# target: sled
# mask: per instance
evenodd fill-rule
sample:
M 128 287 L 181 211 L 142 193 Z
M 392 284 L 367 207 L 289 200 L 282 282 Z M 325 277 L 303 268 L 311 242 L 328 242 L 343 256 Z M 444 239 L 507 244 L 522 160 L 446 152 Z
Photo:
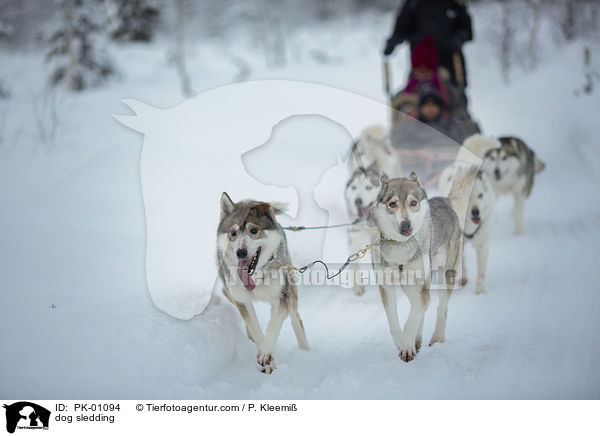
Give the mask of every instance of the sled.
M 468 136 L 481 132 L 477 123 L 471 116 L 467 109 L 467 101 L 463 86 L 464 81 L 460 62 L 457 63 L 457 72 L 458 86 L 454 85 L 447 80 L 443 81 L 450 91 L 449 122 L 448 130 L 451 135 L 419 121 L 402 112 L 402 107 L 407 103 L 418 104 L 418 95 L 392 91 L 392 79 L 388 58 L 383 59 L 383 70 L 384 90 L 389 99 L 390 113 L 390 141 L 393 149 L 397 152 L 403 168 L 403 173 L 414 171 L 420 176 L 422 183 L 425 187 L 433 186 L 437 181 L 442 170 L 454 161 L 458 152 L 460 145 Z

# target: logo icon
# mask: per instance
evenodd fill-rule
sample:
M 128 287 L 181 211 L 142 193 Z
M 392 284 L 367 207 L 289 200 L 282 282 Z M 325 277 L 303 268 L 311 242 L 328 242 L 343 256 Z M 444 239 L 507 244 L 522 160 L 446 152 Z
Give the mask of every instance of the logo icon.
M 51 412 L 45 408 L 34 403 L 22 401 L 7 405 L 2 405 L 6 410 L 6 428 L 9 433 L 14 433 L 16 428 L 23 429 L 48 429 L 49 421 Z

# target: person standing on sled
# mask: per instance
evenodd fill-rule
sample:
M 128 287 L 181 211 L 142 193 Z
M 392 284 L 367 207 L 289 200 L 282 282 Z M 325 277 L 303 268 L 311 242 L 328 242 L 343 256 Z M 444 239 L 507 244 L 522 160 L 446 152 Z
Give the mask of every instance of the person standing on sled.
M 397 17 L 393 33 L 387 41 L 383 54 L 387 56 L 391 55 L 395 47 L 405 41 L 410 42 L 411 52 L 422 41 L 425 36 L 430 35 L 434 37 L 438 54 L 439 66 L 447 70 L 450 76 L 450 84 L 459 87 L 465 87 L 467 83 L 465 64 L 462 47 L 465 42 L 473 39 L 471 19 L 466 8 L 464 0 L 405 0 Z

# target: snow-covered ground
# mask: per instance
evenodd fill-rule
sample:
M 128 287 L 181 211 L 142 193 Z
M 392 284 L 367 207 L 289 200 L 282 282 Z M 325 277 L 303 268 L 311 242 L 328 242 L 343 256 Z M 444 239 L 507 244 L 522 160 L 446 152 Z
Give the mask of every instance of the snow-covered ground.
M 0 367 L 0 397 L 7 398 L 500 398 L 600 398 L 600 320 L 599 265 L 595 247 L 599 245 L 600 204 L 596 190 L 600 180 L 599 93 L 585 96 L 574 93 L 583 81 L 581 43 L 559 47 L 532 73 L 517 73 L 509 86 L 503 83 L 486 41 L 477 41 L 468 47 L 471 107 L 487 134 L 517 134 L 533 147 L 547 165 L 526 205 L 524 235 L 512 234 L 511 202 L 504 198 L 499 201 L 499 219 L 490 253 L 486 295 L 475 296 L 472 281 L 450 301 L 447 342 L 423 349 L 409 365 L 397 358 L 377 291 L 372 289 L 359 299 L 349 290 L 333 286 L 300 288 L 300 310 L 312 349 L 308 353 L 297 349 L 290 323 L 284 324 L 276 352 L 278 371 L 267 377 L 255 368 L 255 346 L 246 339 L 238 313 L 217 292 L 205 312 L 185 322 L 161 311 L 152 303 L 146 284 L 146 226 L 139 171 L 142 137 L 113 120 L 112 114 L 127 112 L 119 100 L 131 97 L 159 107 L 169 107 L 181 101 L 176 73 L 166 65 L 164 45 L 112 48 L 123 76 L 105 87 L 43 103 L 42 82 L 46 69 L 39 54 L 2 54 L 3 75 L 13 94 L 10 100 L 0 101 L 0 293 L 0 341 L 3 351 Z M 389 24 L 371 17 L 297 35 L 289 44 L 296 53 L 284 69 L 266 71 L 258 53 L 244 53 L 252 69 L 250 79 L 290 79 L 329 85 L 382 101 L 379 48 Z M 196 93 L 232 82 L 238 73 L 229 51 L 211 43 L 190 46 L 189 68 Z M 305 235 L 289 235 L 292 257 L 301 263 L 313 247 Z M 60 116 L 54 140 L 41 140 L 51 125 L 52 106 Z M 404 49 L 395 56 L 398 82 L 403 73 Z M 431 308 L 425 320 L 425 338 L 432 334 L 433 320 Z M 268 307 L 257 306 L 262 325 L 268 321 Z M 409 303 L 401 297 L 400 318 L 406 318 Z M 314 50 L 329 53 L 328 63 L 320 63 Z M 474 253 L 467 248 L 467 264 L 474 273 Z M 216 229 L 216 221 L 198 224 Z

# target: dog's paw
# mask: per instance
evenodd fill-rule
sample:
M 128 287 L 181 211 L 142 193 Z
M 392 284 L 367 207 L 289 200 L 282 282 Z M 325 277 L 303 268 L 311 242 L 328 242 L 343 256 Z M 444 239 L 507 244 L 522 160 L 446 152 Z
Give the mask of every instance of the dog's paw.
M 480 295 L 481 294 L 486 293 L 486 292 L 483 286 L 478 286 L 475 291 L 476 295 Z
M 413 360 L 415 358 L 417 350 L 416 350 L 415 346 L 402 346 L 401 350 L 400 348 L 399 358 L 405 362 L 409 362 Z
M 442 337 L 435 335 L 431 338 L 429 345 L 430 346 L 431 346 L 436 343 L 442 343 L 445 341 L 445 337 L 442 336 Z
M 272 354 L 267 352 L 259 351 L 257 354 L 257 361 L 259 365 L 259 371 L 267 374 L 271 374 L 277 367 L 273 358 Z
M 364 287 L 360 287 L 356 286 L 353 288 L 354 294 L 354 295 L 358 296 L 362 296 L 365 292 L 365 291 Z

